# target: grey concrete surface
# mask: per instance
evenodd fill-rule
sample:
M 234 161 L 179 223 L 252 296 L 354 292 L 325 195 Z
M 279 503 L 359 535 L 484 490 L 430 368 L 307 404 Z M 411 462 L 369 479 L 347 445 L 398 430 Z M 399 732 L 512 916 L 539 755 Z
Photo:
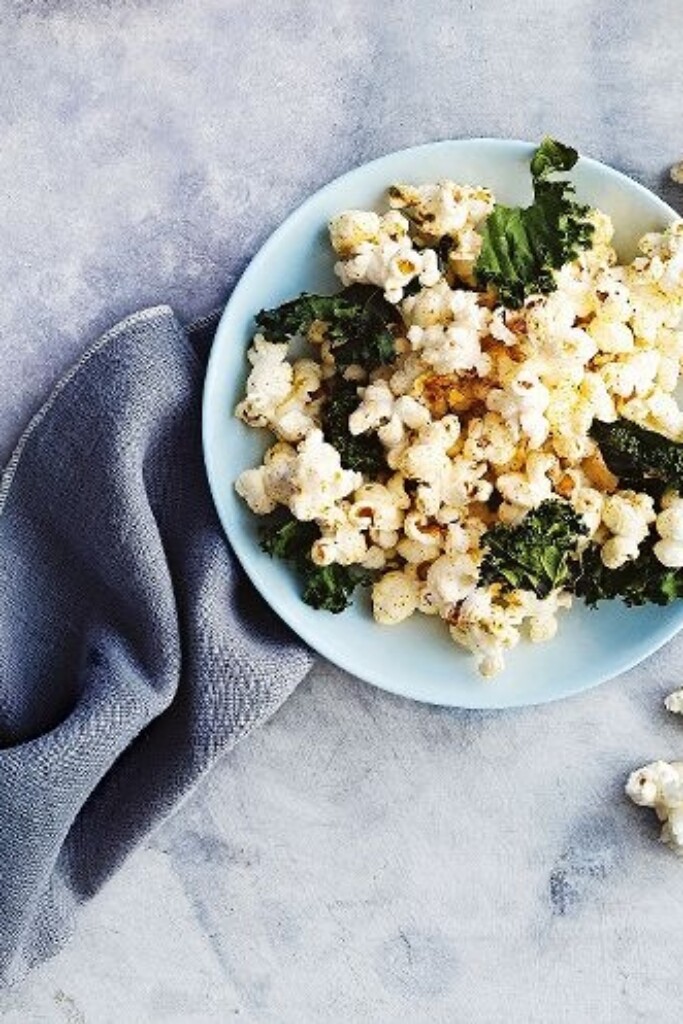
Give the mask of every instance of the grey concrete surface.
M 376 692 L 322 662 L 273 721 L 230 756 L 86 909 L 72 944 L 19 988 L 0 996 L 0 1013 L 7 1024 L 242 1021 L 257 1024 L 389 1022 L 613 1024 L 680 1021 L 683 992 L 683 863 L 655 842 L 655 823 L 621 796 L 628 770 L 656 756 L 683 757 L 683 724 L 662 711 L 663 694 L 683 683 L 681 639 L 626 676 L 570 702 L 510 713 L 457 713 L 426 708 Z M 23 424 L 59 374 L 98 331 L 140 305 L 168 301 L 187 319 L 222 302 L 251 255 L 292 207 L 329 178 L 382 152 L 435 138 L 484 135 L 536 138 L 547 131 L 633 175 L 682 208 L 683 192 L 665 181 L 666 167 L 683 156 L 683 7 L 678 0 L 576 0 L 564 3 L 394 0 L 394 4 L 262 0 L 5 0 L 0 9 L 0 335 L 3 381 L 0 399 L 0 454 L 5 460 Z

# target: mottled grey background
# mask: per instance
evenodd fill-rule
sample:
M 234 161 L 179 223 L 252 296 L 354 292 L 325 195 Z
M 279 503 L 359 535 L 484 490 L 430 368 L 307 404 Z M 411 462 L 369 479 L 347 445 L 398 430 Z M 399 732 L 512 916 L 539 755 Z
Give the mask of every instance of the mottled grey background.
M 417 706 L 373 691 L 322 662 L 274 721 L 221 765 L 198 792 L 83 914 L 77 939 L 17 991 L 0 997 L 0 1012 L 9 1024 L 244 1021 L 250 1024 L 530 1022 L 568 1024 L 679 1021 L 683 984 L 683 863 L 658 846 L 654 821 L 622 798 L 623 779 L 631 768 L 656 756 L 683 757 L 683 725 L 660 708 L 663 695 L 683 682 L 678 641 L 629 675 L 570 702 L 518 712 L 461 714 Z M 97 332 L 140 305 L 168 301 L 187 319 L 220 304 L 254 251 L 294 205 L 334 175 L 387 150 L 442 137 L 497 135 L 534 139 L 548 131 L 635 176 L 681 208 L 683 193 L 665 180 L 667 166 L 683 156 L 683 5 L 677 0 L 575 0 L 564 4 L 527 0 L 291 3 L 269 0 L 5 0 L 0 13 L 0 333 L 4 382 L 0 402 L 0 456 L 6 458 L 24 422 L 59 374 Z

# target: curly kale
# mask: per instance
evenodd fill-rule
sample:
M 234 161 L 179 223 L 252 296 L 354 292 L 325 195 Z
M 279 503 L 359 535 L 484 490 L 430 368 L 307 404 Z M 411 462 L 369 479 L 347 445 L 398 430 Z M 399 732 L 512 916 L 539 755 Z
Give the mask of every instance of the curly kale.
M 262 549 L 272 557 L 277 557 L 292 563 L 302 584 L 302 598 L 308 604 L 317 609 L 340 613 L 350 604 L 355 588 L 359 585 L 368 585 L 372 578 L 372 573 L 358 565 L 342 566 L 335 564 L 323 567 L 315 565 L 310 556 L 311 548 L 315 540 L 321 536 L 316 523 L 298 521 L 287 509 L 279 509 L 263 522 L 260 531 Z
M 482 563 L 480 577 L 483 584 L 501 583 L 507 589 L 519 588 L 534 591 L 539 598 L 545 598 L 554 590 L 560 588 L 568 590 L 584 600 L 590 607 L 596 607 L 599 601 L 620 599 L 630 606 L 649 604 L 666 605 L 683 596 L 683 569 L 666 568 L 656 557 L 653 549 L 659 537 L 654 529 L 641 546 L 638 557 L 615 569 L 609 569 L 602 562 L 599 544 L 592 543 L 579 553 L 579 541 L 587 532 L 580 518 L 568 503 L 550 498 L 531 511 L 515 526 L 495 525 L 484 534 L 482 544 L 486 553 Z
M 578 151 L 546 135 L 533 155 L 530 165 L 533 180 L 545 180 L 551 173 L 569 171 L 573 169 L 578 159 Z
M 271 556 L 297 563 L 309 560 L 311 546 L 321 535 L 316 523 L 299 521 L 286 509 L 280 508 L 262 521 L 260 529 L 260 547 Z
M 519 588 L 534 591 L 539 598 L 546 598 L 554 589 L 571 587 L 575 572 L 577 543 L 587 531 L 579 516 L 568 503 L 550 498 L 525 515 L 518 525 L 496 524 L 483 535 L 482 543 L 485 553 L 480 572 L 481 582 L 485 584 L 500 583 L 507 589 Z
M 615 569 L 607 569 L 601 560 L 599 546 L 591 545 L 582 555 L 581 568 L 576 580 L 575 593 L 584 599 L 589 606 L 596 607 L 600 600 L 622 599 L 629 607 L 647 604 L 666 605 L 683 596 L 683 570 L 667 568 L 656 557 L 653 549 L 658 537 L 653 532 L 641 546 L 638 557 Z
M 368 586 L 372 579 L 372 573 L 358 565 L 344 566 L 333 564 L 321 568 L 312 564 L 307 568 L 304 578 L 303 600 L 314 608 L 327 610 L 333 613 L 339 613 L 349 606 L 354 592 L 357 586 Z
M 375 433 L 366 433 L 356 436 L 351 434 L 349 428 L 349 416 L 358 407 L 360 400 L 357 393 L 357 385 L 340 377 L 334 377 L 330 390 L 322 412 L 322 425 L 325 438 L 339 453 L 342 464 L 345 468 L 359 471 L 372 477 L 376 477 L 387 468 L 383 446 Z
M 258 328 L 268 340 L 279 340 L 300 335 L 304 337 L 317 320 L 326 324 L 326 335 L 330 339 L 337 365 L 343 369 L 352 364 L 358 364 L 367 370 L 392 362 L 396 356 L 393 328 L 398 323 L 398 314 L 395 308 L 385 300 L 380 289 L 364 285 L 354 285 L 335 295 L 327 296 L 304 294 L 274 309 L 263 310 L 255 317 Z
M 482 247 L 475 266 L 478 282 L 483 286 L 494 285 L 501 301 L 507 307 L 518 308 L 530 294 L 552 292 L 556 287 L 553 272 L 578 255 L 581 250 L 590 246 L 594 227 L 587 218 L 589 208 L 573 201 L 574 189 L 569 180 L 551 181 L 548 176 L 554 172 L 571 170 L 579 158 L 577 151 L 551 138 L 545 138 L 530 160 L 535 202 L 527 208 L 511 207 L 497 204 L 484 225 Z
M 589 432 L 597 443 L 607 467 L 622 480 L 627 479 L 636 484 L 635 489 L 642 490 L 647 482 L 656 481 L 683 491 L 683 444 L 675 442 L 654 431 L 648 429 L 626 419 L 621 418 L 611 423 L 594 420 Z

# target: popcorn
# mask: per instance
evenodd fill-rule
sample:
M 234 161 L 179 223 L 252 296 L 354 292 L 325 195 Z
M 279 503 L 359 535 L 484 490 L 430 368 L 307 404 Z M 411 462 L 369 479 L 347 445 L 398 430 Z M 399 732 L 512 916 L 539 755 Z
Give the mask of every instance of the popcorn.
M 311 557 L 314 563 L 321 566 L 326 566 L 335 563 L 346 566 L 363 562 L 366 558 L 368 553 L 368 544 L 366 535 L 358 526 L 347 519 L 341 518 L 336 522 L 328 520 L 322 531 L 322 536 L 313 543 L 311 550 Z
M 551 398 L 545 415 L 550 427 L 550 438 L 553 450 L 558 457 L 577 464 L 591 453 L 593 445 L 588 433 L 601 397 L 606 395 L 603 383 L 599 384 L 600 393 L 594 384 L 587 384 L 587 373 L 578 386 L 569 382 L 562 382 L 551 389 Z M 607 393 L 604 411 L 610 413 L 613 409 L 613 405 Z
M 277 406 L 271 416 L 270 426 L 281 439 L 294 443 L 303 439 L 318 423 L 321 399 L 312 398 L 314 394 L 320 390 L 322 382 L 322 367 L 311 359 L 302 359 L 294 362 L 290 391 L 287 396 Z
M 634 339 L 632 331 L 625 323 L 608 319 L 598 316 L 593 319 L 586 330 L 595 342 L 600 352 L 615 354 L 623 354 L 632 352 L 634 348 Z
M 426 588 L 431 597 L 431 603 L 438 608 L 443 617 L 448 617 L 452 610 L 474 590 L 479 575 L 477 563 L 469 554 L 460 554 L 443 555 L 432 562 L 427 573 Z
M 504 652 L 519 643 L 520 633 L 513 621 L 515 616 L 509 616 L 504 604 L 496 601 L 494 588 L 475 588 L 465 599 L 459 607 L 450 628 L 451 637 L 474 654 L 479 672 L 486 678 L 490 678 L 502 671 L 504 664 Z
M 255 514 L 262 515 L 270 513 L 280 504 L 287 504 L 293 492 L 291 479 L 293 466 L 296 460 L 296 450 L 285 442 L 279 442 L 265 453 L 263 465 L 243 471 L 236 480 L 235 487 L 238 494 L 244 499 Z
M 666 697 L 664 703 L 667 710 L 675 714 L 683 714 L 683 689 L 680 689 L 673 692 Z
M 379 483 L 367 483 L 358 488 L 353 495 L 353 501 L 349 507 L 348 514 L 350 521 L 363 529 L 394 532 L 402 529 L 404 520 L 404 511 L 409 505 L 409 500 L 405 492 L 392 491 L 389 487 Z
M 533 302 L 529 307 L 527 322 L 529 345 L 534 354 L 534 361 L 540 369 L 540 375 L 546 386 L 564 383 L 580 383 L 588 363 L 597 353 L 597 344 L 587 331 L 576 325 L 577 314 L 573 302 L 564 292 L 558 291 Z
M 535 508 L 552 494 L 552 485 L 548 475 L 557 465 L 557 460 L 553 455 L 531 451 L 527 459 L 524 472 L 503 474 L 497 478 L 496 486 L 505 501 L 514 506 L 519 506 L 525 509 Z
M 645 235 L 639 243 L 639 247 L 649 260 L 646 271 L 662 292 L 680 297 L 683 287 L 683 219 L 672 223 L 663 233 L 653 233 Z
M 596 312 L 601 323 L 627 323 L 633 314 L 633 305 L 629 288 L 625 281 L 623 268 L 615 267 L 604 270 L 596 279 L 595 286 Z
M 443 297 L 444 308 L 439 322 L 423 326 L 412 321 L 414 307 L 409 299 L 404 302 L 403 311 L 409 325 L 407 335 L 414 351 L 419 353 L 422 359 L 439 374 L 447 374 L 462 371 L 474 370 L 481 376 L 485 376 L 490 368 L 490 359 L 483 351 L 481 345 L 482 336 L 490 316 L 489 311 L 478 304 L 477 293 L 449 289 L 450 294 Z
M 646 765 L 630 774 L 625 787 L 626 793 L 636 805 L 653 808 L 663 824 L 660 835 L 661 841 L 669 846 L 676 854 L 683 854 L 683 762 L 667 762 L 659 760 Z M 668 695 L 664 702 L 666 709 L 675 714 L 683 714 L 683 689 L 679 689 Z M 669 495 L 664 503 L 667 509 L 677 509 L 680 498 L 676 495 Z
M 248 353 L 248 358 L 253 367 L 247 379 L 246 398 L 236 407 L 235 414 L 250 426 L 271 428 L 282 440 L 293 442 L 301 441 L 317 424 L 320 402 L 311 396 L 320 389 L 322 381 L 322 367 L 311 359 L 302 359 L 292 364 L 286 361 L 288 344 L 266 342 L 262 336 L 257 334 Z
M 443 504 L 447 506 L 462 507 L 469 504 L 487 502 L 493 493 L 493 484 L 485 478 L 488 468 L 486 462 L 477 462 L 461 456 L 454 456 L 452 460 L 452 469 L 443 496 Z
M 431 522 L 428 517 L 417 511 L 411 511 L 406 516 L 403 524 L 405 536 L 410 539 L 417 541 L 423 544 L 434 544 L 439 548 L 441 545 L 443 530 L 439 524 Z
M 407 563 L 411 565 L 419 566 L 434 560 L 439 554 L 439 545 L 430 540 L 426 541 L 421 541 L 406 537 L 402 537 L 396 546 L 396 550 L 399 556 Z
M 287 503 L 294 516 L 301 521 L 323 520 L 332 513 L 337 502 L 348 495 L 364 482 L 360 473 L 343 469 L 338 452 L 329 444 L 324 441 L 322 431 L 315 429 L 298 445 L 295 457 L 288 459 L 286 472 L 289 494 Z
M 675 391 L 678 385 L 680 374 L 680 356 L 673 357 L 663 354 L 660 357 L 656 380 L 657 387 L 667 393 L 671 393 Z M 660 352 L 664 346 L 660 345 Z
M 506 381 L 504 390 L 493 388 L 487 397 L 486 404 L 490 410 L 500 413 L 504 420 L 511 421 L 527 438 L 528 447 L 532 449 L 540 448 L 548 437 L 549 425 L 544 415 L 550 401 L 549 390 L 543 385 L 533 367 L 523 367 L 519 369 Z
M 496 467 L 511 463 L 515 457 L 520 440 L 521 424 L 513 419 L 512 421 L 505 419 L 498 412 L 486 412 L 482 417 L 470 420 L 465 441 L 463 445 L 463 456 L 477 462 L 487 462 Z
M 453 302 L 455 293 L 446 280 L 442 279 L 429 288 L 423 288 L 419 292 L 404 299 L 401 306 L 401 312 L 404 320 L 408 327 L 413 326 L 419 327 L 424 329 L 435 326 L 445 326 L 452 322 L 454 315 Z
M 266 427 L 272 422 L 278 405 L 286 399 L 290 392 L 293 378 L 293 367 L 287 362 L 288 344 L 268 342 L 258 333 L 246 356 L 253 367 L 247 379 L 245 399 L 236 406 L 235 414 L 247 424 L 257 427 Z
M 477 553 L 479 548 L 481 539 L 487 528 L 485 522 L 476 516 L 472 515 L 458 521 L 449 523 L 446 531 L 443 550 L 446 555 L 450 555 L 470 552 Z
M 416 381 L 424 374 L 426 367 L 418 355 L 409 352 L 409 353 L 398 368 L 393 372 L 389 378 L 389 385 L 393 394 L 397 396 L 407 395 L 411 391 L 414 386 Z
M 440 276 L 436 252 L 432 249 L 416 250 L 408 233 L 409 222 L 397 212 L 390 212 L 374 220 L 361 220 L 356 210 L 332 220 L 330 228 L 333 247 L 344 258 L 335 265 L 335 271 L 345 287 L 355 283 L 370 284 L 383 288 L 386 300 L 393 303 L 401 302 L 404 288 L 416 278 L 425 287 L 436 283 Z
M 601 547 L 601 559 L 607 568 L 616 569 L 628 561 L 637 557 L 640 545 L 647 535 L 649 526 L 655 519 L 653 499 L 649 495 L 628 491 L 621 491 L 607 497 L 604 502 L 602 512 L 602 522 L 613 535 Z
M 602 521 L 602 515 L 605 498 L 601 492 L 593 488 L 587 487 L 577 487 L 571 496 L 571 503 L 576 512 L 581 516 L 588 533 L 588 537 L 592 538 L 600 528 Z
M 394 209 L 405 209 L 422 236 L 434 242 L 444 237 L 459 238 L 464 229 L 476 227 L 493 209 L 493 196 L 487 189 L 462 186 L 450 181 L 444 181 L 437 184 L 429 184 L 420 186 L 396 185 L 391 188 L 388 199 Z
M 508 326 L 507 317 L 504 307 L 497 307 L 493 311 L 489 325 L 489 332 L 494 339 L 501 342 L 508 347 L 516 344 L 518 340 L 517 336 L 513 330 Z
M 604 259 L 609 259 L 614 255 L 613 250 L 609 249 L 614 233 L 614 227 L 610 217 L 605 213 L 597 209 L 591 209 L 588 213 L 587 218 L 593 225 L 594 232 L 592 240 L 593 244 L 593 251 L 597 253 Z M 587 251 L 590 255 L 591 250 Z
M 397 467 L 406 478 L 417 482 L 416 507 L 426 515 L 434 515 L 447 496 L 449 486 L 452 482 L 453 466 L 448 453 L 458 439 L 460 431 L 460 425 L 457 417 L 451 415 L 429 424 L 419 432 L 414 443 L 410 444 L 402 453 Z
M 608 363 L 600 368 L 600 373 L 608 390 L 615 396 L 627 398 L 632 395 L 644 395 L 652 389 L 658 370 L 660 357 L 658 352 L 653 350 L 647 350 L 623 357 L 618 361 Z
M 683 433 L 683 413 L 673 396 L 660 390 L 655 389 L 645 402 L 649 423 L 647 425 L 677 441 Z
M 678 568 L 683 567 L 683 498 L 669 496 L 666 505 L 656 518 L 656 529 L 661 539 L 654 545 L 654 553 L 658 560 L 664 565 L 671 568 Z
M 369 570 L 381 570 L 386 566 L 388 553 L 383 549 L 375 545 L 371 545 L 367 550 L 366 555 L 361 564 L 365 568 Z
M 411 396 L 405 395 L 396 398 L 392 392 L 389 383 L 383 379 L 378 379 L 367 386 L 364 390 L 362 399 L 358 408 L 349 416 L 349 431 L 355 436 L 375 429 L 381 442 L 389 449 L 397 447 L 405 440 L 407 432 L 417 430 L 428 425 L 431 419 L 429 409 Z
M 329 224 L 330 240 L 335 252 L 343 258 L 349 258 L 363 251 L 364 245 L 378 245 L 383 229 L 385 234 L 397 241 L 407 236 L 408 224 L 403 220 L 394 220 L 388 224 L 385 217 L 384 221 L 374 211 L 348 210 L 331 219 Z
M 579 429 L 587 431 L 593 419 L 598 419 L 604 422 L 614 422 L 617 418 L 616 404 L 603 379 L 599 373 L 589 371 L 585 375 L 581 383 L 577 397 L 580 404 L 579 410 L 575 410 L 573 418 Z M 590 422 L 586 425 L 587 417 Z
M 495 201 L 488 190 L 446 182 L 392 187 L 386 212 L 347 210 L 332 218 L 328 227 L 342 284 L 374 285 L 395 308 L 391 327 L 396 357 L 389 363 L 347 366 L 341 375 L 356 386 L 357 402 L 348 416 L 348 431 L 359 446 L 379 439 L 386 464 L 373 480 L 348 468 L 324 437 L 327 382 L 339 375 L 332 331 L 316 321 L 307 333 L 317 358 L 289 358 L 288 345 L 256 334 L 248 355 L 250 366 L 244 397 L 234 411 L 247 425 L 268 428 L 276 438 L 259 465 L 241 472 L 234 487 L 255 514 L 265 515 L 282 505 L 298 520 L 316 522 L 320 535 L 312 544 L 311 557 L 317 566 L 363 566 L 378 573 L 371 592 L 375 620 L 396 625 L 416 612 L 443 618 L 455 643 L 472 652 L 480 672 L 487 678 L 502 670 L 505 654 L 525 635 L 532 642 L 548 641 L 556 634 L 559 613 L 571 605 L 571 596 L 557 589 L 541 600 L 534 592 L 479 583 L 486 531 L 495 523 L 516 524 L 549 497 L 567 500 L 586 526 L 577 550 L 598 544 L 604 566 L 613 570 L 636 558 L 644 541 L 656 530 L 655 557 L 669 569 L 683 568 L 683 497 L 670 491 L 656 509 L 650 495 L 620 488 L 591 435 L 592 424 L 626 418 L 675 440 L 683 439 L 683 411 L 675 397 L 683 361 L 683 220 L 641 239 L 638 256 L 628 265 L 618 266 L 610 218 L 595 209 L 587 214 L 594 227 L 591 245 L 554 273 L 555 291 L 530 296 L 518 310 L 496 305 L 495 289 L 479 291 L 473 269 L 482 245 L 481 227 Z M 683 796 L 678 809 L 678 786 L 683 793 L 683 765 L 656 762 L 642 769 L 630 788 L 664 817 L 667 842 L 683 847 Z M 667 699 L 671 709 L 683 713 L 683 690 Z
M 412 615 L 418 605 L 418 586 L 414 577 L 407 572 L 395 570 L 384 574 L 372 587 L 372 600 L 373 614 L 376 621 L 384 625 L 396 625 Z
M 545 598 L 540 598 L 531 591 L 518 591 L 508 599 L 513 610 L 516 604 L 518 608 L 519 624 L 527 624 L 529 638 L 532 643 L 547 642 L 555 636 L 558 628 L 557 613 L 560 609 L 571 608 L 572 598 L 570 594 L 561 591 L 553 592 Z
M 683 853 L 683 762 L 668 763 L 663 761 L 656 761 L 641 768 L 631 774 L 626 784 L 625 791 L 632 801 L 640 806 L 652 807 L 663 824 L 660 839 L 678 854 Z
M 235 483 L 235 488 L 238 494 L 246 501 L 252 512 L 258 515 L 265 515 L 271 513 L 276 507 L 277 503 L 268 492 L 264 467 L 248 468 L 240 474 Z
M 362 399 L 358 407 L 349 417 L 349 430 L 354 436 L 372 430 L 389 421 L 393 413 L 395 401 L 387 382 L 381 379 L 370 384 L 365 388 Z

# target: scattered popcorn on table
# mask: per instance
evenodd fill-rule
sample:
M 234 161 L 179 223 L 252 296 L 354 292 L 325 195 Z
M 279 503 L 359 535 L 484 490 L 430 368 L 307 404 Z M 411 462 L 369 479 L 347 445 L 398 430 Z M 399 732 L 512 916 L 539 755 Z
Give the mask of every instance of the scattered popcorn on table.
M 667 696 L 664 703 L 667 710 L 675 714 L 683 714 L 683 689 L 679 689 Z
M 535 643 L 550 640 L 558 629 L 558 614 L 573 603 L 558 560 L 547 588 L 486 582 L 486 531 L 495 524 L 522 527 L 529 512 L 549 501 L 563 501 L 579 524 L 578 556 L 590 545 L 602 570 L 624 571 L 646 556 L 665 570 L 683 568 L 683 498 L 670 489 L 661 499 L 630 479 L 620 480 L 594 440 L 592 425 L 628 423 L 682 441 L 683 413 L 675 397 L 683 359 L 683 220 L 642 238 L 634 261 L 621 266 L 612 245 L 613 227 L 608 216 L 595 209 L 582 213 L 592 232 L 589 242 L 552 273 L 551 286 L 524 294 L 515 307 L 503 305 L 494 288 L 476 283 L 483 234 L 496 202 L 488 188 L 443 182 L 390 187 L 385 211 L 343 210 L 329 224 L 336 274 L 348 290 L 337 297 L 301 297 L 312 302 L 300 330 L 261 319 L 248 355 L 251 368 L 237 414 L 247 425 L 269 429 L 277 437 L 260 466 L 244 470 L 235 486 L 257 516 L 281 509 L 318 528 L 308 556 L 317 568 L 352 567 L 374 573 L 369 594 L 377 622 L 394 625 L 419 612 L 440 617 L 456 643 L 472 652 L 480 673 L 488 678 L 503 669 L 505 653 L 525 637 Z M 683 766 L 656 762 L 630 777 L 628 791 L 635 801 L 658 809 L 669 845 L 683 845 Z M 310 343 L 314 358 L 290 358 L 289 343 L 300 334 Z M 340 378 L 345 388 L 339 422 L 327 419 Z M 682 690 L 668 699 L 669 709 L 683 714 Z M 371 452 L 371 463 L 354 461 Z
M 626 784 L 626 793 L 637 805 L 653 808 L 662 824 L 660 839 L 679 855 L 683 854 L 683 762 L 668 763 L 663 761 L 656 761 L 632 773 Z
M 683 762 L 667 762 L 659 760 L 646 765 L 630 774 L 625 787 L 626 794 L 638 805 L 653 808 L 662 824 L 660 839 L 676 853 L 683 856 Z M 664 702 L 666 709 L 675 714 L 683 714 L 683 688 L 668 694 Z

